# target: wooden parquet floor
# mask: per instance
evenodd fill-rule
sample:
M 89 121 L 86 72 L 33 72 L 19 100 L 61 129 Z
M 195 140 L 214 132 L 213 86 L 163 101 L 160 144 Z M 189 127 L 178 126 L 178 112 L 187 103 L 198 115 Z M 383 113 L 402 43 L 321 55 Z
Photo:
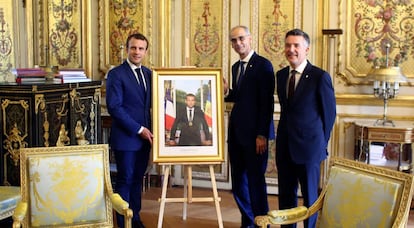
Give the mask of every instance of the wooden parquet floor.
M 218 227 L 217 217 L 214 202 L 196 202 L 187 206 L 187 220 L 182 220 L 183 211 L 182 209 L 183 203 L 166 203 L 163 221 L 163 228 L 207 228 Z M 141 216 L 143 222 L 147 228 L 156 228 L 158 223 L 158 217 L 160 204 L 158 200 L 161 196 L 161 188 L 152 187 L 143 193 L 142 209 Z M 240 213 L 233 199 L 231 192 L 227 190 L 219 190 L 219 196 L 221 200 L 220 204 L 224 228 L 240 228 Z M 213 197 L 212 189 L 197 188 L 193 188 L 193 197 Z M 167 198 L 183 197 L 183 187 L 170 187 L 167 191 Z M 271 209 L 277 207 L 277 195 L 268 195 L 269 206 Z M 414 210 L 412 205 L 407 228 L 414 228 Z M 303 228 L 303 224 L 299 223 L 297 228 Z M 276 228 L 277 226 L 271 226 Z
M 212 202 L 195 202 L 187 205 L 187 219 L 183 221 L 183 203 L 173 203 L 167 202 L 165 208 L 163 220 L 163 228 L 207 228 L 218 227 L 217 216 L 214 203 Z M 156 188 L 152 187 L 143 193 L 142 209 L 141 214 L 141 219 L 147 228 L 156 228 L 158 223 L 158 218 L 160 203 L 158 200 L 161 196 L 161 188 Z M 220 205 L 223 221 L 224 228 L 239 228 L 241 224 L 240 225 L 241 216 L 236 204 L 233 199 L 231 192 L 227 190 L 219 190 L 219 197 L 221 197 Z M 212 197 L 213 193 L 211 189 L 203 188 L 193 188 L 193 197 Z M 167 191 L 167 198 L 183 197 L 183 187 L 179 186 L 180 187 L 170 187 Z M 269 195 L 269 204 L 271 208 L 277 207 L 277 196 Z M 304 226 L 298 225 L 299 228 Z

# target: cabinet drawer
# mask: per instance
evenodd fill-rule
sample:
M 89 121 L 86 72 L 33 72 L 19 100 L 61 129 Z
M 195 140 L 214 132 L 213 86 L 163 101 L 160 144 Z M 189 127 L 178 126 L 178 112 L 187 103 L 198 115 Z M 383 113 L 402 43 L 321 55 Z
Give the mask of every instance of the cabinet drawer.
M 372 141 L 378 140 L 381 141 L 391 141 L 404 142 L 405 134 L 403 133 L 397 133 L 379 132 L 369 132 L 368 135 L 368 139 Z

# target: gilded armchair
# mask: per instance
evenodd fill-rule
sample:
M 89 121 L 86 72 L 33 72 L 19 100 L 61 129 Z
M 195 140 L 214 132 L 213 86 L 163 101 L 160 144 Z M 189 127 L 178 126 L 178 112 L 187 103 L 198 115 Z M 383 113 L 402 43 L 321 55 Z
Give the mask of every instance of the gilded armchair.
M 273 224 L 279 225 L 296 223 L 304 220 L 315 213 L 319 211 L 317 226 L 330 228 L 339 227 L 406 227 L 408 217 L 413 194 L 413 183 L 414 176 L 409 174 L 389 169 L 382 168 L 350 160 L 338 158 L 331 158 L 328 180 L 316 202 L 309 208 L 302 206 L 285 210 L 270 210 L 266 216 L 257 216 L 255 219 L 256 224 L 262 227 Z
M 132 211 L 127 203 L 118 194 L 114 194 L 111 185 L 109 171 L 108 144 L 90 145 L 59 147 L 29 148 L 22 148 L 20 152 L 21 198 L 13 215 L 13 227 L 49 227 L 53 226 L 66 227 L 113 227 L 113 209 L 125 216 L 126 227 L 131 228 Z

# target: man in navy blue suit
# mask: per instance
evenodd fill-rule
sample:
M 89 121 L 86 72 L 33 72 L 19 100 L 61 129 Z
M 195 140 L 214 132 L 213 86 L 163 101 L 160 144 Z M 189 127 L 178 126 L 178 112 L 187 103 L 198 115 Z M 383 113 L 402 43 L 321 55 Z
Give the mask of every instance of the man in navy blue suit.
M 278 71 L 276 75 L 277 85 L 277 92 L 281 109 L 281 114 L 278 126 L 276 141 L 276 162 L 278 173 L 279 209 L 293 208 L 297 206 L 297 198 L 298 182 L 300 184 L 304 205 L 308 207 L 314 203 L 318 196 L 321 163 L 327 156 L 327 147 L 331 132 L 336 116 L 336 102 L 330 74 L 311 64 L 307 59 L 310 43 L 309 35 L 298 29 L 294 29 L 286 33 L 285 40 L 285 56 L 290 65 Z M 305 227 L 315 227 L 317 214 L 304 222 Z M 283 226 L 284 227 L 296 227 L 296 224 Z
M 234 102 L 230 117 L 228 131 L 228 149 L 231 167 L 232 185 L 232 192 L 241 214 L 241 227 L 254 227 L 254 216 L 267 214 L 268 210 L 267 192 L 265 178 L 265 173 L 267 165 L 268 153 L 268 140 L 273 118 L 274 106 L 274 96 L 275 80 L 273 67 L 270 61 L 254 52 L 251 47 L 252 39 L 248 28 L 244 26 L 237 26 L 231 29 L 230 39 L 232 47 L 241 59 L 232 65 L 232 85 L 230 91 L 226 81 L 224 82 L 225 102 Z
M 132 227 L 144 228 L 140 218 L 141 202 L 141 193 L 143 178 L 148 165 L 151 145 L 153 136 L 150 129 L 151 125 L 150 115 L 151 95 L 151 70 L 142 66 L 142 62 L 147 53 L 148 47 L 148 40 L 143 34 L 131 34 L 127 39 L 126 43 L 127 59 L 120 65 L 110 70 L 108 74 L 106 89 L 106 100 L 108 111 L 112 119 L 112 123 L 109 142 L 113 153 L 114 151 L 117 168 L 115 190 L 122 198 L 128 202 L 130 207 L 133 211 Z M 124 222 L 123 217 L 117 214 L 117 220 L 119 227 L 124 227 Z

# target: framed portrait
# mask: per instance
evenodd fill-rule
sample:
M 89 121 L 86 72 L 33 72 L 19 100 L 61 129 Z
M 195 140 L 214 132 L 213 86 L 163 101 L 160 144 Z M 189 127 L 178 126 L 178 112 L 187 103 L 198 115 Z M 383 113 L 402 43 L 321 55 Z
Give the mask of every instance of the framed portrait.
M 220 163 L 224 161 L 224 130 L 223 125 L 224 119 L 222 77 L 220 69 L 212 68 L 155 68 L 153 71 L 153 111 L 152 109 L 154 139 L 153 144 L 153 161 L 156 163 L 192 163 L 197 164 L 204 163 Z

